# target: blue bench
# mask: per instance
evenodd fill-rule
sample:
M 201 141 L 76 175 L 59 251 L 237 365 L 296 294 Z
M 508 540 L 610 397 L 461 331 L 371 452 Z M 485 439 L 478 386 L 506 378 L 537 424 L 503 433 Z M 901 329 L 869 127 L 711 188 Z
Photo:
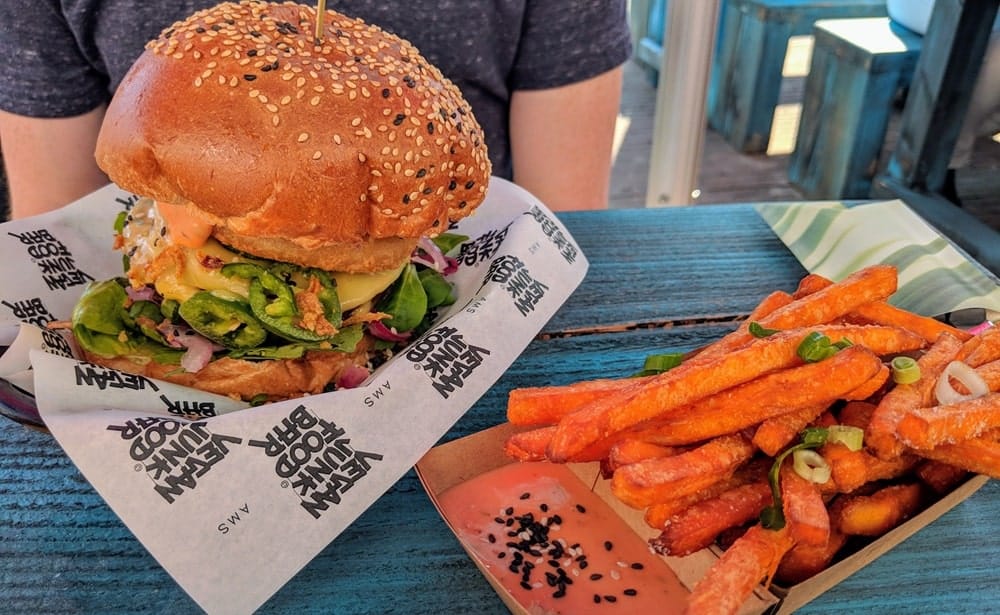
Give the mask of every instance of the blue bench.
M 869 198 L 873 179 L 876 174 L 894 100 L 899 90 L 910 83 L 921 49 L 923 38 L 885 18 L 818 21 L 815 26 L 815 41 L 810 72 L 807 78 L 795 149 L 789 160 L 789 179 L 808 199 L 842 199 Z
M 811 34 L 816 20 L 880 16 L 886 16 L 885 0 L 724 0 L 721 12 L 719 34 L 710 80 L 707 104 L 709 125 L 737 150 L 746 153 L 761 153 L 767 150 L 774 111 L 779 99 L 783 66 L 790 37 Z

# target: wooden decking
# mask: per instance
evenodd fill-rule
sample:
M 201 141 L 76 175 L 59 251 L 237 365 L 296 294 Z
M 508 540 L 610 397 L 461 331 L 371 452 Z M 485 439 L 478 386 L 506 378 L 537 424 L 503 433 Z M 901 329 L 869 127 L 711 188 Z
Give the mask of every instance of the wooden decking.
M 798 110 L 811 41 L 803 40 L 790 50 L 779 108 L 776 112 L 771 155 L 748 155 L 737 152 L 719 135 L 710 129 L 706 130 L 703 154 L 695 204 L 802 200 L 802 196 L 787 179 L 788 154 L 793 146 L 797 128 Z M 642 207 L 649 170 L 648 162 L 652 139 L 656 90 L 644 70 L 633 61 L 626 66 L 616 157 L 612 174 L 610 204 L 613 208 Z M 958 190 L 966 209 L 1000 231 L 1000 144 L 985 137 L 977 142 L 971 166 L 958 172 Z M 897 109 L 889 128 L 886 147 L 891 149 L 900 113 Z

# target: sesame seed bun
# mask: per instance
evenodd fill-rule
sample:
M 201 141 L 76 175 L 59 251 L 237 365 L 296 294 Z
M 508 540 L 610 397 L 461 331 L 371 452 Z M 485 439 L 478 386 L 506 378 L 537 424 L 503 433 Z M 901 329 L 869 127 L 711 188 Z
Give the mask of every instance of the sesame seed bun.
M 468 216 L 484 198 L 491 169 L 481 128 L 458 89 L 422 57 L 413 45 L 374 26 L 327 10 L 321 40 L 315 40 L 316 8 L 293 3 L 240 2 L 220 4 L 175 24 L 149 43 L 119 87 L 108 108 L 96 147 L 97 164 L 122 188 L 160 201 L 185 205 L 189 214 L 215 226 L 214 234 L 224 243 L 251 254 L 330 270 L 369 271 L 397 266 L 408 257 L 419 237 L 446 231 L 450 222 Z

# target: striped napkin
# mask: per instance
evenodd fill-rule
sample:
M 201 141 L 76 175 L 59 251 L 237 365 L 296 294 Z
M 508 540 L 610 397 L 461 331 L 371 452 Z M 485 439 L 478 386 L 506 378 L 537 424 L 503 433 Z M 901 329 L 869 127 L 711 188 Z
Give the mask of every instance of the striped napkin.
M 763 203 L 756 206 L 758 212 L 807 270 L 836 281 L 865 266 L 882 263 L 895 265 L 899 273 L 899 288 L 889 301 L 895 305 L 925 315 L 941 315 L 968 309 L 983 309 L 987 320 L 1000 320 L 1000 284 L 995 277 L 960 251 L 901 201 L 893 200 L 849 207 L 839 202 Z

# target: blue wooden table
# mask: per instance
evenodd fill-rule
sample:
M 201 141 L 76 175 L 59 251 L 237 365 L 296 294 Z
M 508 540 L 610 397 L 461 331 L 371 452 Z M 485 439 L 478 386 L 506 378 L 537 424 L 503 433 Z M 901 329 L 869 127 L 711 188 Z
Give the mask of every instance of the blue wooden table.
M 592 263 L 584 283 L 515 364 L 443 439 L 451 440 L 503 422 L 506 394 L 512 388 L 630 373 L 651 350 L 679 351 L 697 347 L 731 330 L 767 292 L 777 289 L 792 290 L 805 271 L 748 205 L 572 213 L 560 216 Z M 198 608 L 133 537 L 47 435 L 0 418 L 0 613 L 198 613 Z M 412 471 L 262 607 L 262 613 L 502 613 L 507 612 L 437 514 Z M 801 613 L 996 613 L 1000 583 L 1000 487 L 991 481 L 983 489 L 922 531 L 802 609 Z

